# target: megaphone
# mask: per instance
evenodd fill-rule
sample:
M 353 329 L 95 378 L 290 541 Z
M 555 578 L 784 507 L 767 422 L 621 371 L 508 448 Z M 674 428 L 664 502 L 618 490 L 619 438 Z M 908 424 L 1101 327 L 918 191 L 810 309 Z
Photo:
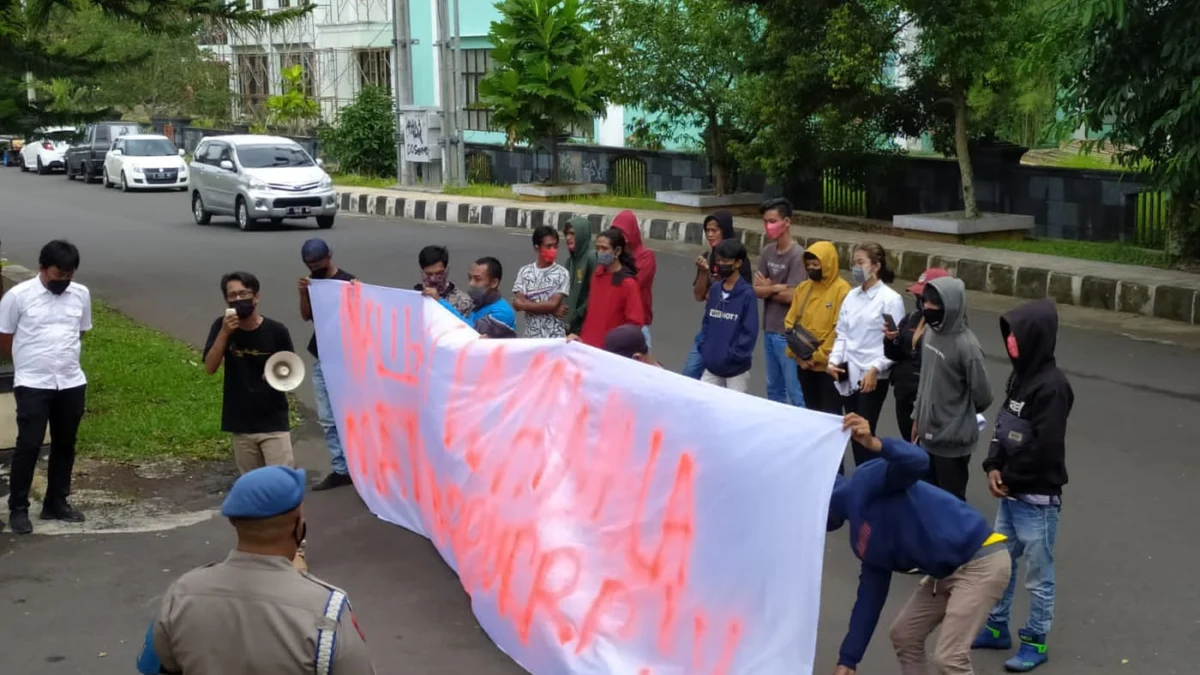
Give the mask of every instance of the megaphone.
M 265 379 L 269 386 L 278 391 L 287 392 L 296 389 L 303 381 L 305 374 L 305 367 L 301 358 L 294 352 L 283 351 L 274 353 L 265 363 Z

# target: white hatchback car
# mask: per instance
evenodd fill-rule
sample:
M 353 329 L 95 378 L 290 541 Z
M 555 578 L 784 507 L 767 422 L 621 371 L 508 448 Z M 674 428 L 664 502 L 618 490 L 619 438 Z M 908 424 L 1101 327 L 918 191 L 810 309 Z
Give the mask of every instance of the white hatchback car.
M 168 189 L 187 190 L 189 182 L 189 171 L 183 159 L 184 151 L 178 148 L 165 136 L 133 134 L 119 137 L 105 156 L 103 168 L 102 183 L 106 188 L 116 186 L 127 192 L 136 189 Z
M 78 129 L 71 127 L 51 127 L 37 129 L 26 141 L 20 152 L 20 162 L 22 171 L 36 170 L 39 175 L 44 175 L 53 170 L 60 170 L 65 168 L 65 152 L 78 134 Z
M 191 165 L 192 211 L 197 224 L 208 225 L 213 215 L 233 215 L 242 230 L 253 230 L 262 219 L 277 224 L 286 219 L 314 218 L 319 228 L 326 229 L 333 227 L 338 208 L 337 197 L 331 177 L 323 170 L 321 162 L 312 158 L 303 147 L 291 139 L 262 135 L 228 135 L 205 138 L 196 148 Z

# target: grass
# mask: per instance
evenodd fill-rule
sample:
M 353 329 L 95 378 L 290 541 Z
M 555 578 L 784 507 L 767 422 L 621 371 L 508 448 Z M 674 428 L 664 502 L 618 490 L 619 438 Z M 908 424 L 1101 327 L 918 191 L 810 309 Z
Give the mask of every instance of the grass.
M 199 353 L 188 345 L 161 332 L 137 323 L 105 304 L 94 301 L 93 312 L 94 329 L 84 337 L 81 357 L 82 367 L 88 378 L 86 413 L 81 424 L 78 443 L 79 453 L 93 458 L 127 462 L 171 458 L 206 460 L 231 458 L 229 435 L 220 430 L 223 375 L 206 375 Z
M 1046 239 L 978 241 L 971 244 L 986 248 L 1008 250 L 1095 261 L 1161 268 L 1171 268 L 1171 259 L 1165 252 L 1152 250 L 1114 242 L 1096 242 Z
M 568 203 L 614 208 L 642 210 L 663 210 L 667 207 L 651 197 L 602 195 L 597 196 L 581 196 L 571 198 Z M 512 192 L 510 186 L 478 183 L 473 183 L 464 187 L 446 186 L 443 190 L 444 194 L 463 196 L 512 200 L 518 198 Z
M 397 180 L 393 177 L 375 177 L 352 174 L 332 173 L 331 176 L 336 185 L 376 188 L 391 188 L 396 186 Z

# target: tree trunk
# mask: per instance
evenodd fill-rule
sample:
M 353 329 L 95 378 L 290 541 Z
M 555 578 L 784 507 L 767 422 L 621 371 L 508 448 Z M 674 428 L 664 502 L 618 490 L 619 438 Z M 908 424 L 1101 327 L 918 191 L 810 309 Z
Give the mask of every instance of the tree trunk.
M 714 159 L 712 167 L 713 171 L 714 192 L 716 196 L 723 196 L 726 194 L 729 171 L 724 162 L 719 160 Z
M 976 201 L 973 179 L 973 172 L 968 143 L 968 112 L 965 86 L 958 86 L 953 95 L 953 99 L 955 114 L 954 132 L 955 136 L 955 151 L 960 169 L 965 217 L 969 219 L 978 218 L 980 214 Z
M 554 185 L 558 185 L 560 181 L 560 161 L 558 149 L 558 137 L 552 136 L 549 141 L 549 146 L 551 154 L 551 167 L 550 184 Z

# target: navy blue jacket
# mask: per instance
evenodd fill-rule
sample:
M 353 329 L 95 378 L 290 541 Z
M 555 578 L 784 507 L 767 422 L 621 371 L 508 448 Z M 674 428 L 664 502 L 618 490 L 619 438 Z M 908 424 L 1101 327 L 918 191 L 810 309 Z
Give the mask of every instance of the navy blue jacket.
M 715 376 L 725 378 L 738 376 L 750 370 L 758 333 L 758 301 L 751 284 L 738 276 L 735 286 L 729 293 L 728 298 L 724 298 L 725 291 L 723 283 L 714 283 L 710 289 L 697 344 L 705 368 Z
M 857 598 L 852 613 L 848 632 L 841 646 L 838 664 L 856 669 L 870 641 L 888 594 L 892 572 L 918 572 L 940 579 L 945 578 L 974 557 L 984 543 L 994 533 L 990 523 L 974 508 L 945 491 L 920 480 L 929 471 L 929 457 L 923 449 L 898 439 L 883 439 L 881 457 L 861 464 L 849 480 L 839 476 L 831 498 L 828 528 L 832 532 L 849 520 L 849 538 L 852 550 L 862 562 Z

